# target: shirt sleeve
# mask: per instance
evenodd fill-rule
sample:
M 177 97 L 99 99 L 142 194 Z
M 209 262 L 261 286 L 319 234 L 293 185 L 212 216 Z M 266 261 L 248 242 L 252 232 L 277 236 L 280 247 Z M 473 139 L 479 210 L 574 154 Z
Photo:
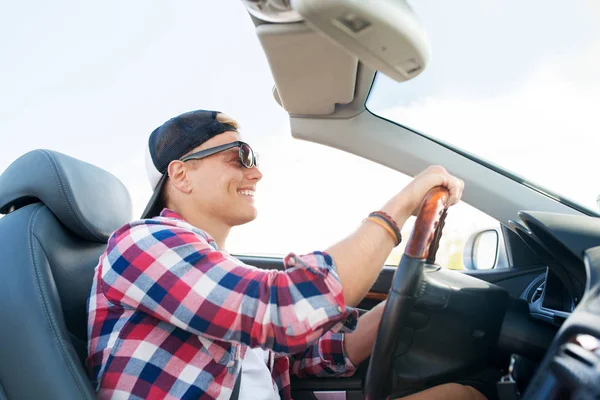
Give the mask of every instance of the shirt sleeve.
M 339 332 L 337 333 L 329 331 L 316 342 L 309 347 L 303 352 L 290 356 L 290 373 L 300 378 L 311 377 L 352 376 L 356 370 L 356 368 L 349 359 L 345 350 L 344 341 L 345 334 Z
M 304 256 L 288 255 L 284 261 L 285 271 L 264 270 L 246 265 L 228 254 L 212 247 L 204 237 L 190 230 L 176 226 L 142 224 L 135 226 L 125 233 L 116 232 L 109 240 L 107 254 L 102 263 L 102 290 L 108 301 L 121 306 L 139 310 L 187 331 L 213 339 L 242 343 L 248 346 L 269 349 L 278 354 L 287 355 L 303 351 L 327 331 L 353 330 L 356 325 L 357 311 L 345 305 L 342 287 L 332 258 L 327 253 L 315 252 Z

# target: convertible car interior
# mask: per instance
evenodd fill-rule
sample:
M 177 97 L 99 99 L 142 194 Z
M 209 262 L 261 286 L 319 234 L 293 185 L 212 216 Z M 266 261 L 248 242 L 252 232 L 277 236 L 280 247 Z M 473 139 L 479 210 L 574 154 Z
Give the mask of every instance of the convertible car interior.
M 346 399 L 384 399 L 404 396 L 442 383 L 455 382 L 473 386 L 490 399 L 588 399 L 600 397 L 600 219 L 598 214 L 525 184 L 521 179 L 472 155 L 377 116 L 364 107 L 370 90 L 381 70 L 397 81 L 412 79 L 428 66 L 428 50 L 419 27 L 407 4 L 375 11 L 364 2 L 333 1 L 330 9 L 315 1 L 290 2 L 286 1 L 245 1 L 275 81 L 273 97 L 290 115 L 291 136 L 349 152 L 412 176 L 432 164 L 448 165 L 466 183 L 463 200 L 500 221 L 501 230 L 476 232 L 464 248 L 465 271 L 452 271 L 436 262 L 436 251 L 445 226 L 444 189 L 434 189 L 424 201 L 398 267 L 386 266 L 358 309 L 364 311 L 387 299 L 372 355 L 351 378 L 292 379 L 294 399 L 317 399 L 320 392 L 336 392 Z M 98 167 L 54 150 L 36 149 L 21 156 L 0 175 L 0 343 L 0 400 L 29 399 L 93 399 L 95 394 L 84 365 L 87 337 L 86 305 L 94 269 L 111 233 L 134 218 L 129 192 L 117 177 Z M 490 231 L 497 246 L 495 265 L 502 263 L 503 268 L 477 269 L 477 246 Z M 282 258 L 239 256 L 244 261 L 259 268 L 282 269 Z M 357 40 L 362 29 L 374 31 L 373 36 Z M 375 47 L 385 54 L 372 54 Z

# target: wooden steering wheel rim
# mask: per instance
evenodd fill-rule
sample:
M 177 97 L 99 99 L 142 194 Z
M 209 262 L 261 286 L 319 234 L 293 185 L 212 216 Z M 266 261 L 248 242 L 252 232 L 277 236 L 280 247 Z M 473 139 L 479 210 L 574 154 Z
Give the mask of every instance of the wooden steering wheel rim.
M 415 225 L 407 242 L 404 254 L 417 259 L 427 259 L 429 256 L 429 251 L 431 243 L 434 238 L 436 229 L 445 210 L 445 205 L 450 193 L 447 188 L 439 186 L 430 190 L 426 196 L 418 213 Z

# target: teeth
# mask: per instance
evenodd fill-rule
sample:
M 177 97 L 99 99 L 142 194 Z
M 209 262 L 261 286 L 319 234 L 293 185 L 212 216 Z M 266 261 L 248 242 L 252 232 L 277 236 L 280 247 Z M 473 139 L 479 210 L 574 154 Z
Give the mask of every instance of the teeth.
M 255 192 L 251 190 L 242 190 L 238 192 L 240 193 L 240 194 L 252 197 L 254 197 Z

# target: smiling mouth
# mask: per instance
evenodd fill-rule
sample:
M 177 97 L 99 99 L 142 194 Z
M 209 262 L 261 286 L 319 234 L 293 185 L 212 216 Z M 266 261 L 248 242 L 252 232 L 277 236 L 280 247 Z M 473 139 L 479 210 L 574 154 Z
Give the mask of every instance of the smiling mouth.
M 255 195 L 255 191 L 253 190 L 241 190 L 237 192 L 239 193 L 250 198 L 254 198 Z

